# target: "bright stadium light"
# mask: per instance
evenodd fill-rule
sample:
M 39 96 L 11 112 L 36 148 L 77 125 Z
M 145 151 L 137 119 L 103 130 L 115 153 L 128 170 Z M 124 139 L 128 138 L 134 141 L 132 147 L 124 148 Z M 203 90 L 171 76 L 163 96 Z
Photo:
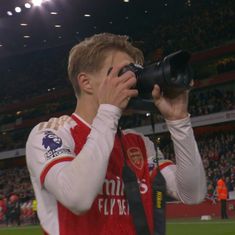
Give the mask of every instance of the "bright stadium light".
M 15 11 L 16 13 L 20 13 L 22 11 L 20 7 L 15 7 Z
M 14 14 L 10 11 L 7 11 L 7 15 L 12 16 Z
M 25 8 L 29 9 L 30 7 L 31 9 L 31 4 L 29 3 L 25 3 Z
M 41 6 L 43 2 L 43 0 L 32 0 L 32 4 L 35 6 Z

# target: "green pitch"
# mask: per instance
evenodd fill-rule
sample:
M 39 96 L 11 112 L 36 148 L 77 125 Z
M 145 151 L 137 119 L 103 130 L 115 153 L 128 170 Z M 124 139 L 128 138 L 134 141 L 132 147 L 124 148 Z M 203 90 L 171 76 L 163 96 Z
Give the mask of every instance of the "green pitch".
M 213 220 L 209 221 L 191 220 L 181 220 L 169 221 L 167 225 L 167 235 L 235 235 L 235 219 L 231 219 L 227 220 Z
M 168 221 L 167 226 L 167 235 L 222 235 L 234 235 L 235 233 L 235 219 L 231 219 L 227 220 L 214 220 L 210 221 L 190 220 L 172 220 Z M 29 226 L 27 227 L 22 227 L 18 228 L 12 227 L 4 228 L 0 228 L 0 235 L 42 235 L 42 233 L 39 227 L 37 226 Z

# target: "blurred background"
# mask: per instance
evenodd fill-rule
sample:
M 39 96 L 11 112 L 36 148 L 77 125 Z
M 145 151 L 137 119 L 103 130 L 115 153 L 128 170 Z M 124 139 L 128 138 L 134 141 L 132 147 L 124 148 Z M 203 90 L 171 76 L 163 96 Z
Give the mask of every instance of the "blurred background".
M 67 80 L 67 59 L 70 48 L 83 39 L 96 33 L 107 32 L 129 35 L 131 42 L 144 52 L 146 64 L 163 59 L 166 55 L 181 49 L 185 49 L 192 53 L 191 61 L 194 71 L 195 85 L 190 94 L 189 111 L 192 118 L 192 123 L 207 176 L 208 193 L 204 202 L 200 206 L 183 207 L 176 202 L 169 202 L 167 210 L 168 218 L 200 218 L 204 215 L 210 215 L 213 219 L 221 216 L 216 194 L 216 183 L 220 173 L 225 174 L 229 197 L 227 208 L 230 217 L 235 217 L 235 95 L 235 0 L 229 0 L 112 0 L 10 0 L 0 0 L 0 7 L 0 167 L 0 227 L 6 225 L 37 224 L 36 212 L 36 204 L 25 161 L 25 144 L 28 135 L 33 126 L 52 117 L 56 117 L 66 114 L 70 115 L 74 110 L 76 102 L 72 88 Z M 124 114 L 121 121 L 123 128 L 133 128 L 151 137 L 160 138 L 160 147 L 166 158 L 174 161 L 173 146 L 161 115 L 150 108 L 148 110 L 143 107 L 137 110 L 130 108 Z M 7 203 L 13 204 L 17 202 L 20 221 L 7 221 Z M 155 128 L 157 134 L 153 134 L 151 123 L 151 112 L 156 123 Z

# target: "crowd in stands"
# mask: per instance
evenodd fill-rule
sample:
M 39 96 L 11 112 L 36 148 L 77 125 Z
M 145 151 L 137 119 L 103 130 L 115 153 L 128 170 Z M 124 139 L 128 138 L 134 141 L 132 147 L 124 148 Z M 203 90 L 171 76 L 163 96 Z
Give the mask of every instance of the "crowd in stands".
M 216 183 L 220 175 L 225 175 L 226 179 L 227 186 L 229 191 L 233 191 L 235 188 L 235 131 L 220 133 L 212 133 L 201 136 L 197 139 L 198 146 L 200 153 L 202 157 L 203 163 L 206 170 L 207 181 L 208 191 L 208 198 L 216 197 L 215 196 Z M 175 158 L 173 152 L 173 148 L 172 143 L 164 146 L 163 150 L 164 156 L 168 159 L 175 161 Z
M 27 170 L 26 166 L 24 167 L 18 167 L 6 169 L 1 169 L 0 172 L 0 195 L 4 195 L 8 197 L 13 194 L 13 193 L 18 195 L 20 197 L 21 201 L 22 202 L 23 202 L 27 201 L 33 197 L 33 191 L 32 186 L 30 182 L 28 170 Z
M 34 194 L 32 186 L 30 180 L 28 171 L 25 165 L 24 167 L 17 167 L 5 169 L 0 169 L 0 224 L 5 223 L 3 224 L 10 225 L 16 225 L 20 226 L 21 222 L 30 222 L 34 219 L 34 215 L 32 207 L 32 203 L 34 198 Z
M 225 89 L 222 88 L 224 87 L 219 87 L 215 89 L 210 89 L 199 91 L 193 92 L 190 94 L 189 107 L 189 111 L 192 116 L 199 116 L 213 113 L 231 110 L 235 110 L 235 97 L 234 88 L 232 87 Z
M 191 51 L 206 49 L 218 46 L 226 41 L 234 40 L 235 36 L 234 22 L 235 20 L 235 2 L 232 0 L 225 1 L 219 0 L 217 1 L 204 1 L 197 4 L 196 2 L 192 3 L 192 7 L 189 7 L 180 14 L 176 11 L 171 12 L 172 16 L 171 17 L 163 12 L 162 19 L 163 23 L 156 26 L 152 31 L 144 32 L 141 34 L 146 36 L 141 40 L 145 43 L 143 47 L 151 55 L 150 58 L 156 58 L 159 54 L 159 48 L 161 48 L 165 55 L 181 48 L 188 49 Z
M 21 125 L 29 121 L 33 121 L 34 126 L 39 122 L 48 120 L 52 116 L 60 116 L 66 114 L 70 115 L 74 111 L 75 103 L 75 99 L 66 99 L 62 98 L 61 100 L 54 101 L 47 103 L 40 104 L 37 106 L 16 112 L 7 114 L 7 113 L 0 114 L 0 127 L 4 126 L 9 129 L 10 125 L 16 126 L 15 130 L 9 131 L 2 131 L 0 134 L 0 151 L 9 150 L 24 147 L 26 140 L 32 126 L 25 128 L 17 128 Z M 189 108 L 189 113 L 193 116 L 198 116 L 210 114 L 218 112 L 226 111 L 235 109 L 235 100 L 234 87 L 230 85 L 219 87 L 193 91 L 190 93 Z M 124 115 L 121 121 L 121 126 L 124 128 L 131 128 L 150 124 L 150 118 L 144 114 L 133 114 L 131 115 Z M 155 122 L 162 122 L 164 121 L 159 112 L 154 115 Z

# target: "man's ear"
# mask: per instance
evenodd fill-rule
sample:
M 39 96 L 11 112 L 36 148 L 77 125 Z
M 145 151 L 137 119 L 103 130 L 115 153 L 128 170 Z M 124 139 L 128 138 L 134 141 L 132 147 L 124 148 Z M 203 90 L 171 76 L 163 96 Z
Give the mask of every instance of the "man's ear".
M 86 92 L 84 93 L 92 94 L 93 92 L 91 80 L 91 77 L 86 73 L 80 73 L 77 77 L 77 81 L 80 88 L 81 92 Z

